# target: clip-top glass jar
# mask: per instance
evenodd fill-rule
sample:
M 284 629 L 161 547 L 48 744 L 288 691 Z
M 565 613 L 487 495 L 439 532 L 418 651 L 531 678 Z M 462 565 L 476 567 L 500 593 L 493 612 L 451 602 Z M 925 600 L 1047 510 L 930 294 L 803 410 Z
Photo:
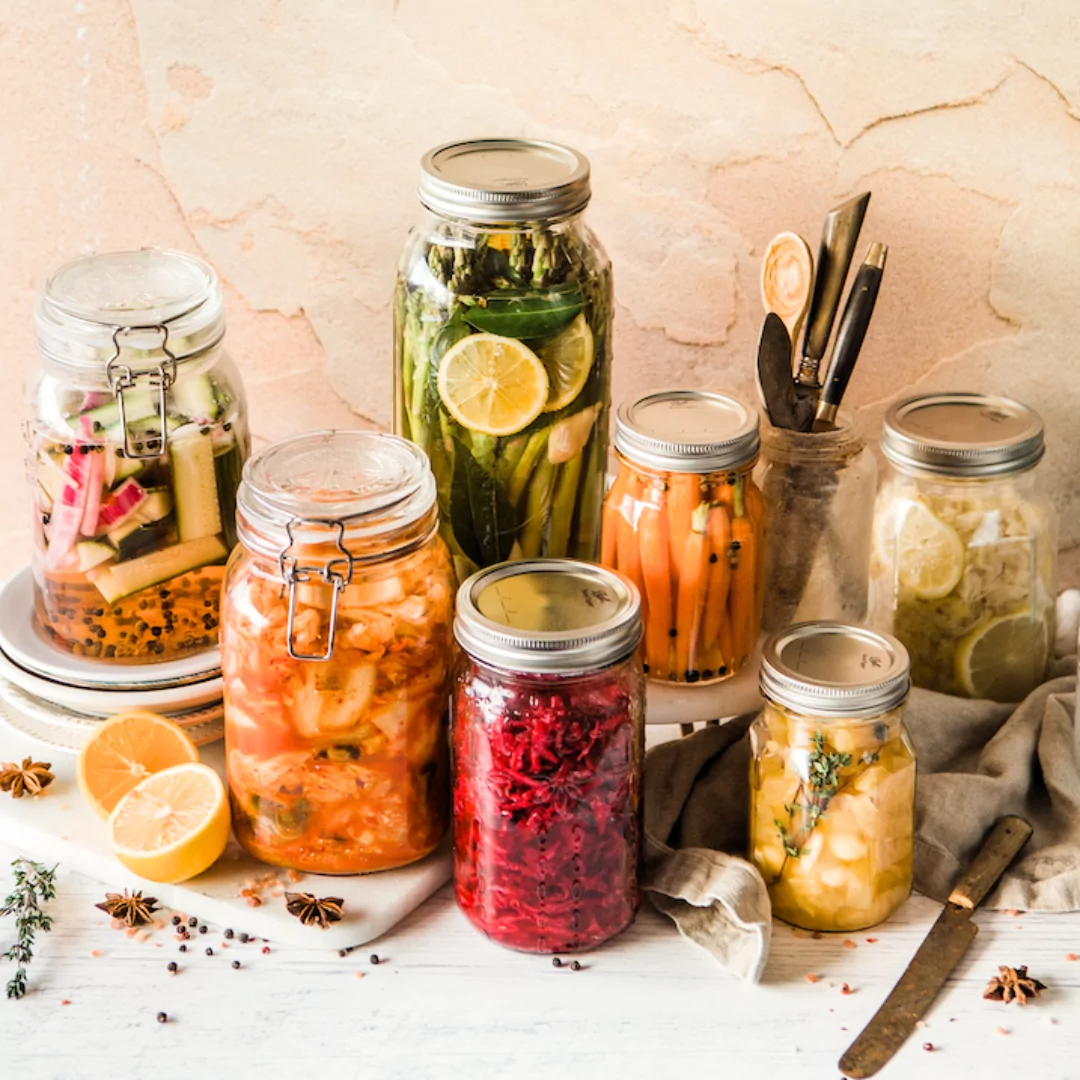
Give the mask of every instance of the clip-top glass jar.
M 893 405 L 886 415 L 881 448 L 892 467 L 885 478 L 876 503 L 871 578 L 871 623 L 898 636 L 910 654 L 913 683 L 943 693 L 1008 702 L 1021 700 L 1046 678 L 1052 658 L 1055 629 L 1057 522 L 1053 505 L 1037 487 L 1035 467 L 1044 454 L 1043 422 L 1030 408 L 1006 398 L 974 393 L 949 393 L 914 397 Z
M 517 557 L 566 556 L 595 560 L 607 450 L 610 391 L 612 296 L 610 260 L 581 217 L 590 197 L 589 164 L 579 152 L 551 143 L 517 138 L 452 143 L 434 149 L 423 158 L 419 195 L 426 215 L 410 233 L 399 268 L 395 288 L 396 430 L 423 448 L 431 459 L 438 485 L 443 535 L 450 546 L 460 581 L 480 567 Z
M 476 926 L 498 944 L 529 952 L 574 952 L 591 948 L 621 932 L 632 922 L 639 903 L 638 875 L 641 852 L 640 790 L 643 749 L 644 682 L 636 651 L 641 634 L 639 598 L 629 582 L 608 570 L 572 560 L 547 559 L 506 564 L 477 573 L 459 589 L 455 633 L 464 653 L 452 696 L 452 748 L 454 779 L 455 885 L 458 905 Z
M 222 601 L 222 651 L 227 769 L 236 838 L 249 852 L 266 862 L 317 873 L 352 873 L 387 869 L 413 862 L 433 850 L 447 830 L 449 813 L 447 714 L 452 649 L 453 578 L 447 550 L 438 535 L 434 480 L 423 453 L 396 436 L 371 432 L 333 431 L 298 436 L 267 447 L 247 464 L 238 497 L 239 544 L 228 567 Z
M 616 420 L 614 442 L 620 469 L 603 505 L 601 562 L 624 573 L 642 593 L 645 630 L 643 648 L 646 674 L 652 680 L 694 683 L 716 681 L 736 673 L 753 651 L 759 633 L 763 594 L 763 556 L 767 514 L 764 499 L 751 475 L 760 447 L 758 414 L 733 398 L 721 394 L 669 389 L 621 405 Z
M 900 716 L 910 685 L 908 658 L 902 644 L 893 637 L 841 623 L 821 622 L 795 625 L 765 642 L 760 683 L 766 706 L 752 726 L 750 855 L 766 881 L 776 917 L 811 930 L 850 931 L 874 925 L 889 917 L 908 897 L 913 879 L 915 758 Z
M 60 267 L 44 284 L 34 315 L 41 363 L 30 390 L 29 475 L 35 487 L 35 604 L 38 621 L 57 645 L 75 654 L 123 663 L 164 661 L 217 645 L 218 601 L 225 559 L 235 540 L 234 499 L 249 445 L 244 399 L 238 373 L 222 346 L 225 324 L 221 285 L 214 271 L 200 259 L 176 251 L 148 250 L 89 256 Z

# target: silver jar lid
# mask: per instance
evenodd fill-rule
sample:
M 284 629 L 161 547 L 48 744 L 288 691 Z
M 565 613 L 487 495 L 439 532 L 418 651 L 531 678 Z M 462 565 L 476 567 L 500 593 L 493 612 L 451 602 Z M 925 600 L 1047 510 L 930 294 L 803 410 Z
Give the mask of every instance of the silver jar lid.
M 637 648 L 642 632 L 639 593 L 629 581 L 609 569 L 575 560 L 551 558 L 504 563 L 482 570 L 465 581 L 459 590 L 454 630 L 458 642 L 470 656 L 504 670 L 541 674 L 573 674 L 606 667 L 629 656 Z
M 1005 397 L 976 393 L 956 392 L 912 397 L 894 404 L 886 413 L 882 437 L 882 451 L 893 464 L 957 478 L 981 478 L 1023 471 L 1035 466 L 1044 454 L 1044 425 L 1039 415 L 1027 406 Z
M 665 390 L 623 404 L 617 413 L 614 436 L 614 447 L 629 460 L 644 467 L 665 470 L 705 473 L 735 468 L 753 461 L 760 449 L 759 420 L 757 413 L 734 398 L 722 394 L 695 390 Z
M 823 621 L 797 624 L 769 638 L 764 645 L 760 682 L 761 691 L 773 701 L 796 712 L 838 719 L 868 718 L 895 708 L 903 702 L 910 688 L 909 659 L 906 649 L 895 637 L 853 625 Z
M 222 285 L 212 267 L 197 257 L 178 251 L 147 248 L 141 250 L 90 255 L 60 266 L 44 283 L 35 308 L 35 329 L 40 350 L 49 359 L 67 366 L 100 369 L 103 377 L 106 364 L 121 352 L 124 363 L 153 366 L 170 356 L 180 359 L 200 353 L 220 342 L 226 329 Z
M 561 219 L 583 210 L 591 195 L 589 162 L 582 154 L 556 143 L 529 139 L 481 139 L 444 144 L 428 152 L 422 159 L 418 194 L 423 205 L 443 216 L 488 224 L 523 223 Z
M 437 488 L 428 460 L 421 450 L 401 437 L 385 433 L 353 430 L 329 430 L 304 434 L 273 443 L 250 458 L 245 465 L 237 495 L 238 536 L 246 548 L 276 560 L 293 545 L 343 544 L 355 559 L 366 542 L 382 557 L 395 550 L 395 538 L 406 535 L 416 539 L 414 525 L 433 510 Z

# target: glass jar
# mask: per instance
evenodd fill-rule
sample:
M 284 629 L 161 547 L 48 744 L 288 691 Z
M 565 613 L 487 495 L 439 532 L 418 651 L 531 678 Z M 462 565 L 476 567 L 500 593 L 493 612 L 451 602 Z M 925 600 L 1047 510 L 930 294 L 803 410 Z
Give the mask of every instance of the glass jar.
M 1037 486 L 1035 468 L 1044 451 L 1043 422 L 1032 410 L 1007 398 L 955 392 L 910 398 L 891 407 L 886 415 L 881 447 L 890 464 L 876 502 L 871 578 L 872 624 L 895 635 L 907 646 L 915 685 L 950 694 L 1008 702 L 1020 701 L 1046 678 L 1052 661 L 1055 624 L 1057 528 L 1055 509 Z
M 449 825 L 447 717 L 452 650 L 453 578 L 446 546 L 438 536 L 434 479 L 422 453 L 397 436 L 370 432 L 332 431 L 303 435 L 274 444 L 256 455 L 246 467 L 238 498 L 239 545 L 230 561 L 223 592 L 222 635 L 226 760 L 235 836 L 248 851 L 267 863 L 318 873 L 353 873 L 382 870 L 410 863 L 433 851 Z
M 566 555 L 595 560 L 607 453 L 611 366 L 612 285 L 609 258 L 581 217 L 590 196 L 588 161 L 567 147 L 531 140 L 503 139 L 447 144 L 424 157 L 419 192 L 426 213 L 409 235 L 395 284 L 396 430 L 426 450 L 437 478 L 443 535 L 449 544 L 460 581 L 479 568 L 511 558 Z
M 643 754 L 644 679 L 635 653 L 641 633 L 637 592 L 615 573 L 571 560 L 539 560 L 507 564 L 482 571 L 464 583 L 459 592 L 455 631 L 464 653 L 453 690 L 452 733 L 456 900 L 476 927 L 498 944 L 529 952 L 575 952 L 591 948 L 621 932 L 633 921 L 639 902 L 638 876 L 641 853 L 640 785 Z
M 854 931 L 884 921 L 903 903 L 911 891 L 914 839 L 915 758 L 900 715 L 909 687 L 908 656 L 894 637 L 839 623 L 802 623 L 771 637 L 764 646 L 760 683 L 766 706 L 751 726 L 751 857 L 766 881 L 775 915 L 796 926 L 821 931 Z
M 89 256 L 60 267 L 44 284 L 34 313 L 41 362 L 29 390 L 28 476 L 35 489 L 35 607 L 38 621 L 55 645 L 71 653 L 124 663 L 165 661 L 217 645 L 218 605 L 224 562 L 235 540 L 235 496 L 250 442 L 240 377 L 222 345 L 225 327 L 222 288 L 214 271 L 202 260 L 176 251 L 145 250 Z
M 870 556 L 874 501 L 877 484 L 877 464 L 873 451 L 867 446 L 857 415 L 843 411 L 836 417 L 834 430 L 812 434 L 765 425 L 762 434 L 762 454 L 756 477 L 771 513 L 764 554 L 766 589 L 762 620 L 765 632 L 777 632 L 797 622 L 823 620 L 862 623 L 867 617 Z
M 760 627 L 764 577 L 763 555 L 767 518 L 765 500 L 751 475 L 759 450 L 758 414 L 731 397 L 698 391 L 668 389 L 622 405 L 617 416 L 614 443 L 620 468 L 603 504 L 601 562 L 627 576 L 641 592 L 645 630 L 642 649 L 646 673 L 652 681 L 692 683 L 714 682 L 736 673 L 754 650 Z

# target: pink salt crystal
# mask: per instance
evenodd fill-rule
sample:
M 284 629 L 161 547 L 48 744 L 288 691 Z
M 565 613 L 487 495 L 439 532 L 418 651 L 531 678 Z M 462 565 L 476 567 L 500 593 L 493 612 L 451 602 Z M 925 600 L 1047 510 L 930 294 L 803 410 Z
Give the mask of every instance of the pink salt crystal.
M 147 941 L 150 935 L 148 931 L 144 929 L 139 929 L 133 936 L 136 941 L 141 943 Z
M 852 939 L 846 939 L 842 942 L 842 946 L 848 949 L 856 949 L 857 945 Z

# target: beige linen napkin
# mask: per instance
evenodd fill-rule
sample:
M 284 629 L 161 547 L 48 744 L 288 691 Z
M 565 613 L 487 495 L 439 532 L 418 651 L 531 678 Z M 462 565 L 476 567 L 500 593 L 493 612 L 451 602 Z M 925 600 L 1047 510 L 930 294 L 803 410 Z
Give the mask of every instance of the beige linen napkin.
M 1003 814 L 1019 814 L 1035 828 L 1031 840 L 987 901 L 989 907 L 1052 911 L 1080 910 L 1080 790 L 1074 729 L 1076 657 L 1060 659 L 1053 677 L 1017 706 L 961 699 L 917 689 L 912 692 L 904 717 L 917 757 L 915 889 L 943 901 L 963 866 L 969 862 L 995 820 Z M 655 747 L 646 757 L 644 787 L 646 893 L 659 910 L 671 917 L 682 934 L 711 953 L 724 966 L 745 979 L 758 980 L 766 963 L 772 915 L 764 880 L 745 858 L 748 815 L 749 715 Z M 1075 628 L 1069 640 L 1075 648 Z

